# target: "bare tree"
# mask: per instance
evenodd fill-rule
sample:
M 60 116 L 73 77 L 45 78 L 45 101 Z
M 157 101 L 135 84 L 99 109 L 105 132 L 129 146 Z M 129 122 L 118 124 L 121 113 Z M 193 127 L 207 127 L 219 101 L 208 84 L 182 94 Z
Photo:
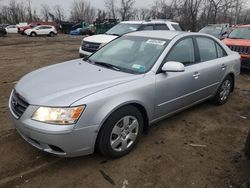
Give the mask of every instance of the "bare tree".
M 173 13 L 172 9 L 173 11 L 171 4 L 168 4 L 166 0 L 155 0 L 152 7 L 151 8 L 151 14 L 152 18 L 157 19 L 172 19 L 173 17 Z
M 54 19 L 58 21 L 61 21 L 65 19 L 65 12 L 63 8 L 59 5 L 55 5 L 53 8 L 53 11 Z
M 119 12 L 121 16 L 122 21 L 127 20 L 129 20 L 133 15 L 133 10 L 135 2 L 135 0 L 121 0 L 121 9 L 120 7 Z
M 110 17 L 114 19 L 116 19 L 116 8 L 117 10 L 116 5 L 116 0 L 105 0 L 105 6 L 111 16 Z
M 82 21 L 84 20 L 90 23 L 93 22 L 94 19 L 96 14 L 96 9 L 92 7 L 92 6 L 89 1 L 81 0 L 74 0 L 71 5 L 71 10 L 70 15 L 71 15 L 70 17 L 72 21 Z
M 41 15 L 44 20 L 44 21 L 48 21 L 50 17 L 50 7 L 46 4 L 42 4 L 41 7 Z

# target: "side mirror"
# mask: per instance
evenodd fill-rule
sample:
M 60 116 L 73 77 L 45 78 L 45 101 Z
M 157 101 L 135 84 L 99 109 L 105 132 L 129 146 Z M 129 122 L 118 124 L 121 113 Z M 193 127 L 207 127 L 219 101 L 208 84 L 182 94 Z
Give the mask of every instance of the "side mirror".
M 163 65 L 163 66 L 161 70 L 164 72 L 184 72 L 185 70 L 185 68 L 183 64 L 179 62 L 171 61 L 167 62 Z

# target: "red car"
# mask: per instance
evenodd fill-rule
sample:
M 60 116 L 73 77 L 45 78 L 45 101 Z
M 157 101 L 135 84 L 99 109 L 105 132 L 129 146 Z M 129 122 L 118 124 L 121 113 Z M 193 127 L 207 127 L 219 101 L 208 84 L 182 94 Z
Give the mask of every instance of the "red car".
M 24 31 L 28 29 L 31 29 L 39 25 L 49 25 L 53 26 L 57 28 L 57 24 L 54 22 L 34 22 L 30 23 L 30 24 L 26 26 L 22 26 L 18 27 L 18 33 L 23 34 L 24 36 L 25 32 Z
M 250 69 L 250 25 L 240 25 L 242 26 L 237 26 L 228 36 L 228 37 L 223 40 L 226 45 L 233 51 L 234 51 L 238 52 L 241 56 L 241 67 L 244 68 Z

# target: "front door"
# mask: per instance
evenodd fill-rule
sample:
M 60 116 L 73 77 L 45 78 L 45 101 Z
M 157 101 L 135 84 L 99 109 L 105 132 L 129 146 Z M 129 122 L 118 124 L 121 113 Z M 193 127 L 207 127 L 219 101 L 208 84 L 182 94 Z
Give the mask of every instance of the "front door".
M 174 61 L 183 63 L 185 67 L 185 72 L 172 72 L 160 73 L 156 75 L 156 96 L 155 115 L 155 119 L 159 118 L 168 114 L 172 113 L 193 103 L 197 101 L 197 96 L 195 95 L 196 85 L 197 80 L 195 74 L 197 72 L 194 67 L 196 66 L 196 59 L 194 51 L 193 37 L 183 39 L 176 44 L 172 49 L 163 62 Z

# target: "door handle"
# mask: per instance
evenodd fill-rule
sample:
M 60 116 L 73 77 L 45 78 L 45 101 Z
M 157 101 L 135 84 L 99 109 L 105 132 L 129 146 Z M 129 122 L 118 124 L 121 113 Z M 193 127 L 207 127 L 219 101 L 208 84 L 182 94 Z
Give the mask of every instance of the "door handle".
M 225 70 L 227 66 L 224 64 L 222 64 L 221 69 L 224 70 Z
M 194 79 L 198 79 L 200 75 L 200 73 L 199 72 L 195 72 L 193 75 Z

